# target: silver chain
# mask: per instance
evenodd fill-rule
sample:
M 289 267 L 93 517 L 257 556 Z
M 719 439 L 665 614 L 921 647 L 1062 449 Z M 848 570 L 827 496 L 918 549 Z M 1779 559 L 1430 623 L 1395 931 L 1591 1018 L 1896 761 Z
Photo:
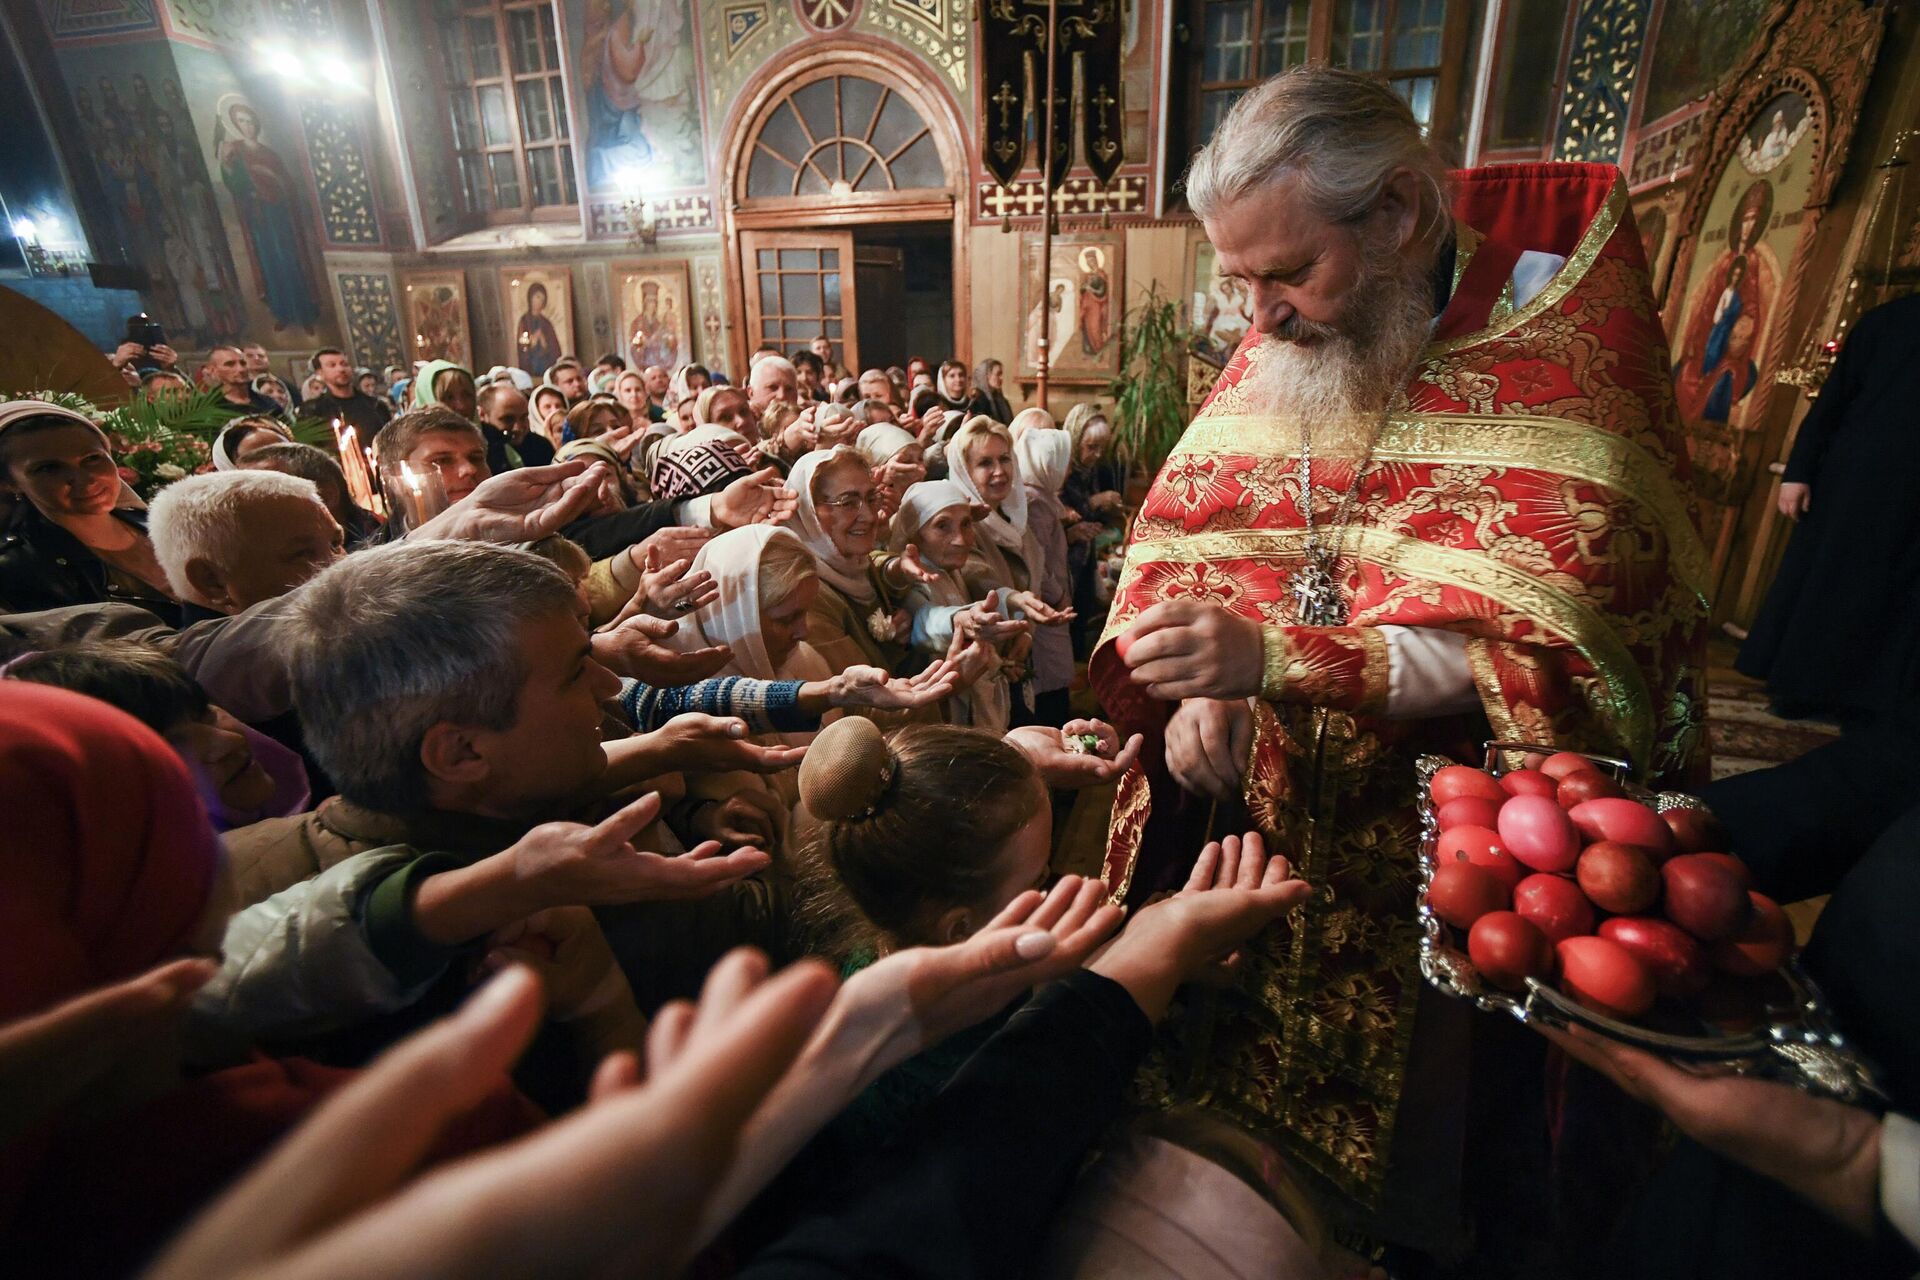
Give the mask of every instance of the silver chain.
M 1302 626 L 1345 626 L 1350 618 L 1350 607 L 1335 572 L 1353 506 L 1370 465 L 1375 440 L 1400 400 L 1398 396 L 1368 441 L 1366 451 L 1356 465 L 1352 481 L 1335 510 L 1333 524 L 1339 540 L 1330 546 L 1322 543 L 1316 530 L 1311 472 L 1311 435 L 1303 420 L 1298 461 L 1299 503 L 1306 533 L 1305 562 L 1289 576 L 1289 588 Z

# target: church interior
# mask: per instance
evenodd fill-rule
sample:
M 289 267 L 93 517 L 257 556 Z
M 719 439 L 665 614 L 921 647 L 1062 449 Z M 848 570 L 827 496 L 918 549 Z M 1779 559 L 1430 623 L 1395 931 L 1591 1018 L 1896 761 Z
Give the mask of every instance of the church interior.
M 0 609 L 0 814 L 0 1122 L 0 1247 L 46 1276 L 231 1274 L 1248 1277 L 1920 1275 L 1920 1019 L 1909 991 L 1920 889 L 1920 6 L 1858 0 L 6 0 L 0 19 Z M 1392 324 L 1382 297 L 1411 280 L 1419 324 L 1375 401 L 1355 389 Z M 1333 217 L 1326 194 L 1397 131 L 1363 205 Z M 563 649 L 582 709 L 525 713 Z

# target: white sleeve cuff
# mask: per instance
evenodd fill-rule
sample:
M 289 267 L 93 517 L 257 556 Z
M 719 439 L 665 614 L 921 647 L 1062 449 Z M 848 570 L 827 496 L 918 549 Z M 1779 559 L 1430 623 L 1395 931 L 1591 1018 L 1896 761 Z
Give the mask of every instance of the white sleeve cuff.
M 1428 718 L 1471 711 L 1481 706 L 1467 655 L 1468 637 L 1447 630 L 1386 625 L 1377 629 L 1386 636 L 1389 650 L 1389 688 L 1386 714 L 1393 719 Z
M 674 508 L 676 523 L 681 526 L 699 528 L 712 528 L 711 513 L 712 498 L 710 494 L 681 501 Z

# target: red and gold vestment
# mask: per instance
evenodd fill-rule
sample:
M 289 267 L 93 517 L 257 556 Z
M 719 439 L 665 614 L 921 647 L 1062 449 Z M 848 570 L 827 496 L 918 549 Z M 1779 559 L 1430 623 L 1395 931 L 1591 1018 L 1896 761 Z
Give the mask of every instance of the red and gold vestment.
M 1206 830 L 1228 835 L 1248 818 L 1317 890 L 1313 900 L 1250 947 L 1243 982 L 1175 1025 L 1150 1083 L 1162 1098 L 1211 1104 L 1264 1131 L 1362 1205 L 1376 1202 L 1385 1181 L 1421 987 L 1414 902 L 1418 834 L 1413 757 L 1437 749 L 1468 758 L 1485 734 L 1628 756 L 1642 780 L 1670 784 L 1702 770 L 1707 563 L 1686 503 L 1687 466 L 1669 381 L 1667 348 L 1620 175 L 1612 166 L 1532 165 L 1457 173 L 1455 288 L 1399 404 L 1385 421 L 1355 428 L 1377 434 L 1344 525 L 1332 528 L 1366 445 L 1313 437 L 1312 498 L 1322 545 L 1336 546 L 1351 626 L 1299 627 L 1287 584 L 1307 545 L 1298 478 L 1299 426 L 1271 408 L 1256 413 L 1242 385 L 1271 348 L 1250 333 L 1156 479 L 1134 526 L 1124 573 L 1090 674 L 1121 730 L 1149 734 L 1147 758 L 1120 786 L 1105 871 L 1118 896 L 1136 904 L 1182 880 Z M 1255 738 L 1244 787 L 1247 815 L 1215 813 L 1168 778 L 1159 735 L 1173 707 L 1131 685 L 1111 641 L 1151 604 L 1180 598 L 1211 602 L 1267 624 L 1269 682 L 1255 705 Z M 1384 715 L 1388 650 L 1380 625 L 1446 629 L 1463 634 L 1483 715 L 1396 721 Z M 1536 295 L 1515 307 L 1510 277 L 1523 249 L 1562 255 L 1567 262 Z

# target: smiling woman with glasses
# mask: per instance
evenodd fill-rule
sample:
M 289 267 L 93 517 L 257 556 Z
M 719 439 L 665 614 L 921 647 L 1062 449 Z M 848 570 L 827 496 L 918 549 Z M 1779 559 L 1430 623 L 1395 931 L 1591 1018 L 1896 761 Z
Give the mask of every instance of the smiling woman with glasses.
M 856 666 L 878 667 L 898 676 L 910 662 L 911 613 L 904 607 L 906 591 L 924 576 L 916 549 L 895 557 L 879 550 L 888 530 L 883 495 L 876 486 L 868 462 L 858 450 L 844 446 L 810 452 L 798 460 L 786 482 L 798 499 L 792 529 L 812 551 L 820 569 L 820 589 L 808 611 L 808 641 L 837 673 Z M 870 715 L 887 724 L 941 720 L 941 708 L 936 705 L 910 712 L 879 711 Z

